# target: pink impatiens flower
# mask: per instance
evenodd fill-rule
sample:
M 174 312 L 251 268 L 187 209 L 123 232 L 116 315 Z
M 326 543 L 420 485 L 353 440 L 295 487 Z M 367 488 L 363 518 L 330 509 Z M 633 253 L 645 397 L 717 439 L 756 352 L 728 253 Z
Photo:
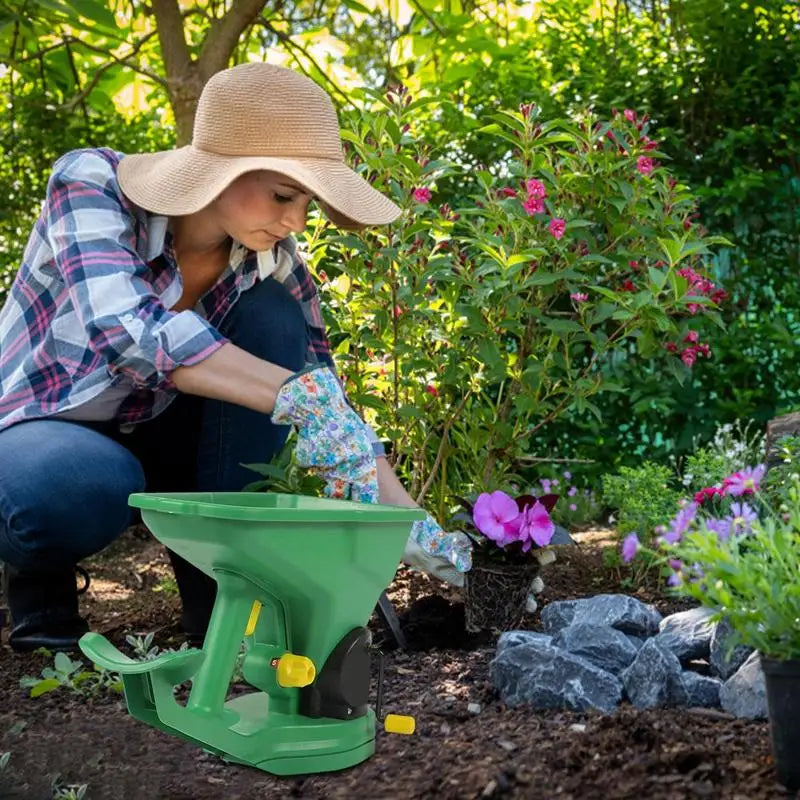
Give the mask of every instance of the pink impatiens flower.
M 588 301 L 588 293 L 576 292 L 571 294 L 570 295 L 570 299 L 577 303 L 582 303 Z
M 636 168 L 643 176 L 648 176 L 654 171 L 654 162 L 652 158 L 645 156 L 641 156 L 637 159 Z
M 565 220 L 561 218 L 552 218 L 548 226 L 549 231 L 556 240 L 560 240 L 564 235 L 566 224 Z
M 429 189 L 424 187 L 420 187 L 413 190 L 412 195 L 413 199 L 417 202 L 421 204 L 427 204 L 432 198 L 432 194 Z
M 524 209 L 529 216 L 544 212 L 544 201 L 539 197 L 531 195 L 527 197 L 523 204 Z
M 499 490 L 491 493 L 482 493 L 477 499 L 473 508 L 473 520 L 477 529 L 486 536 L 501 545 L 505 544 L 509 533 L 507 523 L 512 523 L 521 515 L 516 501 L 507 494 Z
M 532 505 L 527 507 L 521 513 L 517 539 L 522 542 L 522 551 L 527 552 L 533 544 L 543 547 L 549 544 L 554 533 L 555 527 L 545 507 L 538 500 Z

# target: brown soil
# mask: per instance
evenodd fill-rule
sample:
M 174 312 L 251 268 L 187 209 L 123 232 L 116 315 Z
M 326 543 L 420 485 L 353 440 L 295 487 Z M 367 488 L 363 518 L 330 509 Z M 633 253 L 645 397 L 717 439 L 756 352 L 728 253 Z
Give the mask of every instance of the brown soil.
M 14 654 L 7 646 L 0 647 L 0 752 L 11 752 L 6 769 L 0 772 L 0 798 L 51 798 L 51 781 L 58 775 L 63 784 L 88 784 L 86 800 L 165 800 L 307 798 L 598 798 L 663 800 L 675 798 L 720 798 L 762 800 L 790 797 L 775 781 L 767 723 L 737 720 L 722 712 L 669 709 L 641 712 L 625 704 L 612 716 L 505 708 L 491 688 L 488 672 L 493 653 L 492 638 L 465 635 L 459 593 L 428 577 L 400 569 L 390 592 L 410 643 L 408 651 L 391 650 L 386 642 L 384 711 L 414 715 L 418 730 L 412 737 L 377 733 L 376 755 L 356 767 L 335 773 L 281 779 L 251 768 L 233 766 L 129 717 L 119 694 L 76 695 L 62 689 L 32 700 L 18 682 L 23 675 L 38 675 L 53 657 Z M 124 635 L 153 632 L 160 647 L 179 646 L 178 602 L 167 581 L 171 573 L 162 547 L 138 527 L 89 564 L 93 585 L 82 601 L 93 627 L 129 653 Z M 578 548 L 561 548 L 558 560 L 543 571 L 546 588 L 540 602 L 628 590 L 624 575 L 603 564 L 603 534 L 588 533 Z M 667 614 L 680 606 L 651 585 L 638 593 Z M 523 627 L 538 628 L 538 614 L 526 619 Z M 375 617 L 370 623 L 379 641 L 383 634 Z

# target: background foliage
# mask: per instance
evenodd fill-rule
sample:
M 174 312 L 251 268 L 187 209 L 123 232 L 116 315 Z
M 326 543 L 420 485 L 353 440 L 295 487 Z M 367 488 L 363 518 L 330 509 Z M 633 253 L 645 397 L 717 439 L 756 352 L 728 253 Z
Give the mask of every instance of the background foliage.
M 130 151 L 166 147 L 186 136 L 186 107 L 216 65 L 265 58 L 303 70 L 328 88 L 346 120 L 376 107 L 376 99 L 357 90 L 362 83 L 380 92 L 403 84 L 414 102 L 414 133 L 432 161 L 453 162 L 474 170 L 503 162 L 509 145 L 497 137 L 475 135 L 499 109 L 535 102 L 547 118 L 573 115 L 590 106 L 603 119 L 627 107 L 647 116 L 668 168 L 700 197 L 694 224 L 734 242 L 708 264 L 731 296 L 721 310 L 724 327 L 700 327 L 702 341 L 710 341 L 714 360 L 698 362 L 682 386 L 657 362 L 619 356 L 603 366 L 605 378 L 624 390 L 601 395 L 601 417 L 574 407 L 563 419 L 538 430 L 534 450 L 542 456 L 594 460 L 580 467 L 590 476 L 646 456 L 659 462 L 691 451 L 693 439 L 708 440 L 718 424 L 739 419 L 766 420 L 798 403 L 800 303 L 800 223 L 798 7 L 794 2 L 710 0 L 545 0 L 536 3 L 442 0 L 267 3 L 243 0 L 179 4 L 174 0 L 120 1 L 8 0 L 0 10 L 0 87 L 7 112 L 0 119 L 0 296 L 16 270 L 54 158 L 68 148 L 103 144 Z M 460 170 L 436 174 L 436 205 L 464 206 L 470 193 Z M 335 307 L 334 285 L 322 286 Z M 331 315 L 332 337 L 339 335 L 337 318 Z M 390 316 L 395 305 L 387 294 L 385 313 Z

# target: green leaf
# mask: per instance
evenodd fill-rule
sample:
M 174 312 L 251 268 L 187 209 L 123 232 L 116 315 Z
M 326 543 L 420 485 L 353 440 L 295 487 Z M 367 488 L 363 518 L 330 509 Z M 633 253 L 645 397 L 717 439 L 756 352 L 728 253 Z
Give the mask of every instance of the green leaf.
M 662 249 L 665 254 L 670 266 L 675 266 L 681 259 L 682 243 L 676 239 L 666 239 L 658 238 L 657 240 Z
M 31 698 L 35 698 L 61 687 L 61 682 L 54 678 L 42 680 L 37 682 L 35 686 L 31 689 L 30 696 Z
M 273 464 L 267 463 L 257 463 L 253 464 L 240 464 L 245 468 L 253 471 L 265 477 L 272 478 L 276 480 L 281 480 L 285 478 L 285 470 Z
M 342 0 L 342 4 L 349 9 L 356 12 L 370 16 L 372 13 L 368 8 L 355 0 Z
M 564 334 L 582 332 L 583 328 L 579 323 L 573 320 L 560 318 L 542 317 L 540 323 L 557 334 Z

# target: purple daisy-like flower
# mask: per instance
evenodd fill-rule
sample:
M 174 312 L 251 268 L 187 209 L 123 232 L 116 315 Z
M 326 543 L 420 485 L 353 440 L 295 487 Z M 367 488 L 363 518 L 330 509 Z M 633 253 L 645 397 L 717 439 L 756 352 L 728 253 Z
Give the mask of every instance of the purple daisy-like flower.
M 765 473 L 766 467 L 763 463 L 753 468 L 748 466 L 744 469 L 733 474 L 724 480 L 724 485 L 728 494 L 735 496 L 739 496 L 747 494 L 751 494 L 759 490 L 761 481 Z
M 692 522 L 695 518 L 698 507 L 698 503 L 692 502 L 681 509 L 673 520 L 671 520 L 669 528 L 663 536 L 663 540 L 669 544 L 673 544 L 679 541 Z
M 752 523 L 757 520 L 757 513 L 745 502 L 736 502 L 731 505 L 731 515 L 726 519 L 729 523 L 729 532 L 737 535 L 749 533 L 752 529 Z
M 482 493 L 477 499 L 473 508 L 473 520 L 478 531 L 499 544 L 504 544 L 508 534 L 507 525 L 515 520 L 520 514 L 516 501 L 501 490 L 490 493 Z
M 710 518 L 705 521 L 705 525 L 708 530 L 716 533 L 720 541 L 725 541 L 730 537 L 731 529 L 730 518 L 720 519 Z
M 631 562 L 635 556 L 639 548 L 640 544 L 636 533 L 631 533 L 623 540 L 621 548 L 621 555 L 623 560 L 627 563 Z

